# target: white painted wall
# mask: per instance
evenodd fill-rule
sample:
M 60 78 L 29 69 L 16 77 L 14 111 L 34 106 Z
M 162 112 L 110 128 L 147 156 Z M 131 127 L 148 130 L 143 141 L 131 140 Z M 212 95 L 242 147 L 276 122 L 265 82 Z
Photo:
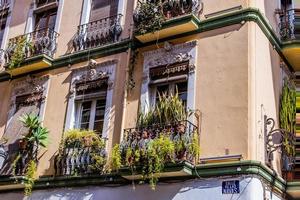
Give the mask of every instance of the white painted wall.
M 32 195 L 29 199 L 32 200 L 94 200 L 102 199 L 109 200 L 239 200 L 264 200 L 264 196 L 265 194 L 268 200 L 280 200 L 280 198 L 273 193 L 271 195 L 269 191 L 264 192 L 264 188 L 261 181 L 258 178 L 249 176 L 245 177 L 227 179 L 225 180 L 240 180 L 240 194 L 222 194 L 222 181 L 226 179 L 223 179 L 191 180 L 178 183 L 160 183 L 154 192 L 148 185 L 136 185 L 134 190 L 132 185 L 116 187 L 92 187 L 70 188 L 63 188 L 46 190 L 34 191 Z M 6 200 L 17 199 L 17 196 L 21 197 L 21 193 L 13 193 L 6 194 L 1 194 L 1 197 Z

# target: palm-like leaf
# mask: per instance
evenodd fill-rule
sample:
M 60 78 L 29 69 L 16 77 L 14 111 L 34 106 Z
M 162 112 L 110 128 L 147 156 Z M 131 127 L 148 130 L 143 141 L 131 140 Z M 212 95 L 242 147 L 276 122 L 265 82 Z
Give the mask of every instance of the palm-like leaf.
M 32 113 L 27 113 L 25 114 L 20 117 L 20 121 L 22 122 L 24 126 L 30 129 L 35 129 L 39 127 L 40 126 L 40 122 L 39 119 L 37 115 Z
M 43 147 L 46 147 L 48 143 L 48 138 L 49 130 L 47 128 L 43 127 L 41 127 L 39 126 L 38 128 L 34 130 L 31 136 L 31 137 L 28 138 L 28 141 L 33 142 L 37 142 L 35 143 Z

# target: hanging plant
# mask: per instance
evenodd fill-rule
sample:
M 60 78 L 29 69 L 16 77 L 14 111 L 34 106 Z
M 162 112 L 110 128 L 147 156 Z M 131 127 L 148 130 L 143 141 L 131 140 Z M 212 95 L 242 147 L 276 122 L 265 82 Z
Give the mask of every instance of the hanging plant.
M 134 16 L 135 29 L 134 33 L 138 35 L 141 35 L 147 33 L 154 33 L 154 32 L 159 30 L 162 28 L 162 24 L 164 20 L 164 16 L 162 12 L 161 6 L 161 2 L 159 1 L 151 1 L 147 0 L 146 2 L 138 2 L 138 6 L 133 16 Z
M 10 58 L 8 66 L 8 69 L 13 69 L 19 67 L 23 61 L 24 61 L 26 57 L 26 53 L 27 51 L 29 52 L 33 47 L 32 43 L 27 41 L 27 39 L 25 36 L 21 36 L 17 38 L 16 37 L 16 42 L 13 44 L 11 44 L 15 46 L 14 47 L 13 52 Z
M 29 196 L 31 195 L 33 186 L 36 179 L 36 174 L 37 166 L 35 161 L 33 160 L 31 160 L 28 165 L 26 170 L 25 179 L 26 180 L 25 185 L 24 192 L 25 196 Z
M 127 148 L 121 145 L 121 148 L 118 144 L 114 146 L 112 156 L 112 166 L 111 166 L 113 170 L 117 170 L 123 165 L 131 168 L 132 169 L 136 169 L 137 167 L 141 167 L 142 179 L 144 181 L 148 181 L 152 189 L 155 189 L 155 187 L 161 172 L 163 171 L 165 164 L 169 163 L 174 162 L 174 158 L 175 148 L 174 142 L 167 136 L 161 135 L 161 136 L 150 141 L 142 148 L 137 144 L 133 146 Z
M 295 147 L 293 143 L 291 143 L 291 136 L 295 136 L 296 124 L 296 92 L 294 83 L 285 78 L 284 80 L 284 84 L 282 90 L 281 100 L 280 105 L 280 127 L 285 130 L 284 136 L 283 139 L 283 150 L 287 155 L 288 156 L 295 156 Z

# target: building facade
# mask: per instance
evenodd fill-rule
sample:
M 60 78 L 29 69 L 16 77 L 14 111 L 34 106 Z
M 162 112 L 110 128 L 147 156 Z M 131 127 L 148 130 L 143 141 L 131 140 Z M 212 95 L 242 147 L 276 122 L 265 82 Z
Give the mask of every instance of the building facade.
M 297 154 L 297 131 L 283 130 L 282 115 L 283 89 L 286 84 L 298 86 L 300 63 L 300 0 L 193 0 L 189 1 L 79 0 L 1 0 L 0 35 L 2 64 L 0 70 L 0 181 L 1 198 L 6 199 L 155 199 L 173 200 L 198 199 L 300 199 L 300 187 Z M 114 156 L 114 146 L 125 142 L 128 149 L 135 142 L 141 143 L 157 136 L 152 133 L 179 133 L 183 125 L 184 129 L 181 134 L 191 142 L 196 134 L 200 148 L 200 158 L 194 158 L 189 148 L 185 146 L 185 155 L 175 159 L 175 163 L 165 165 L 162 172 L 154 175 L 159 177 L 154 191 L 146 184 L 149 180 L 143 181 L 143 172 L 138 169 L 133 170 L 124 164 L 120 170 L 101 170 L 96 173 L 87 169 L 95 154 L 94 150 L 105 157 L 108 163 Z M 38 148 L 35 179 L 30 197 L 24 197 L 23 190 L 30 180 L 25 176 L 28 152 L 23 143 L 24 136 L 28 131 L 20 121 L 20 117 L 27 113 L 35 114 L 49 131 L 49 144 L 44 148 Z M 184 105 L 186 111 L 184 120 L 148 124 L 142 128 L 138 123 L 141 113 L 149 113 L 160 103 L 162 96 L 177 96 Z M 67 131 L 72 129 L 93 130 L 104 142 L 103 150 L 65 146 L 60 145 Z M 287 154 L 284 150 L 289 144 L 295 152 Z M 21 160 L 16 160 L 17 155 L 21 155 Z M 135 136 L 134 142 L 128 139 Z

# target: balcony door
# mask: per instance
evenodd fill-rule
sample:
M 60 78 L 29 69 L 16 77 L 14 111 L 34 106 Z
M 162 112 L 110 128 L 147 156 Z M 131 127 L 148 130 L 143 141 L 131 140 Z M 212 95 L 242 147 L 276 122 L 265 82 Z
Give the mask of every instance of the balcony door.
M 112 16 L 117 15 L 118 9 L 118 0 L 92 0 L 91 4 L 91 8 L 89 22 L 91 22 L 106 18 Z
M 54 30 L 55 26 L 56 19 L 57 13 L 57 9 L 54 9 L 50 10 L 36 14 L 36 20 L 35 31 L 49 28 L 50 30 Z

